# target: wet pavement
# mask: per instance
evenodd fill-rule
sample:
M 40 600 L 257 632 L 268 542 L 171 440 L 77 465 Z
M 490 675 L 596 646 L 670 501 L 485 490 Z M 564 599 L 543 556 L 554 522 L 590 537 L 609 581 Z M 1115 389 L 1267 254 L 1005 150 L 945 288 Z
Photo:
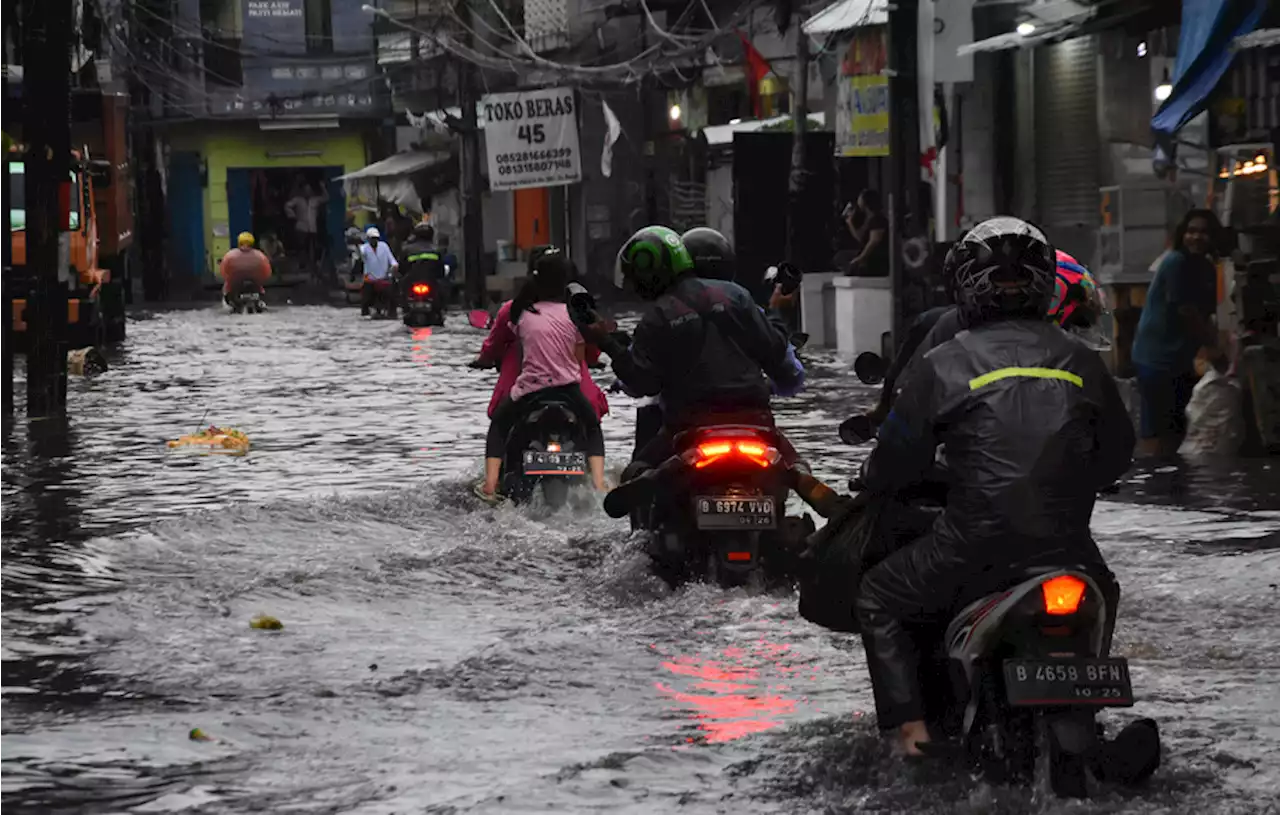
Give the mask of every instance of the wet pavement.
M 6 421 L 3 452 L 3 805 L 6 812 L 220 812 L 393 813 L 617 812 L 1276 813 L 1280 776 L 1280 474 L 1270 462 L 1140 467 L 1094 515 L 1095 534 L 1125 590 L 1115 647 L 1132 662 L 1139 705 L 1106 718 L 1157 717 L 1166 740 L 1165 764 L 1146 789 L 1081 803 L 1058 802 L 932 770 L 905 769 L 885 756 L 875 735 L 860 643 L 799 619 L 794 594 L 689 586 L 673 591 L 654 578 L 622 522 L 609 521 L 588 496 L 563 512 L 481 507 L 468 490 L 479 469 L 491 375 L 466 369 L 483 336 L 454 315 L 446 328 L 411 331 L 393 322 L 366 322 L 352 309 L 282 306 L 263 316 L 233 317 L 213 308 L 137 315 L 109 374 L 71 384 L 69 423 Z M 875 397 L 831 356 L 809 351 L 810 390 L 780 405 L 779 421 L 821 477 L 841 486 L 867 450 L 839 446 L 833 426 Z M 168 450 L 163 442 L 209 423 L 241 428 L 254 442 L 245 459 Z M 633 407 L 615 395 L 604 432 L 615 473 L 630 452 Z M 260 611 L 284 621 L 283 632 L 252 631 L 247 622 Z

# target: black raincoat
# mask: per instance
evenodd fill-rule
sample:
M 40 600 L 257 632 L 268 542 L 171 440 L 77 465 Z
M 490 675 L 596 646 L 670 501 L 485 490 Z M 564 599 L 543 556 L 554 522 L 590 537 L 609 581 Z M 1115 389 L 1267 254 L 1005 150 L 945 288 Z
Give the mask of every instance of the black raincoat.
M 882 728 L 924 717 L 916 676 L 918 660 L 904 623 L 944 623 L 961 605 L 1013 582 L 1030 566 L 1081 566 L 1097 575 L 1113 610 L 1118 591 L 1088 531 L 1097 492 L 1122 476 L 1131 463 L 1136 435 L 1116 385 L 1099 356 L 1051 323 L 1039 320 L 993 322 L 963 332 L 918 358 L 906 370 L 892 411 L 880 429 L 878 444 L 863 473 L 867 490 L 890 496 L 922 481 L 934 464 L 941 446 L 948 486 L 945 508 L 927 536 L 890 556 L 865 574 L 857 602 L 857 613 L 867 650 Z

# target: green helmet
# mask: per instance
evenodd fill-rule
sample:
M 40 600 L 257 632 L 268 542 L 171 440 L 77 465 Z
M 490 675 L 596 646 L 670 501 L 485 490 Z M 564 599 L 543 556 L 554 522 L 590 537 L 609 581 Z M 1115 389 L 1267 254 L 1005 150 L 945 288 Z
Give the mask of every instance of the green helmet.
M 621 289 L 629 279 L 637 293 L 646 299 L 656 299 L 673 283 L 678 276 L 694 269 L 694 261 L 678 233 L 664 226 L 649 226 L 638 231 L 625 243 L 618 255 L 615 273 L 615 284 Z

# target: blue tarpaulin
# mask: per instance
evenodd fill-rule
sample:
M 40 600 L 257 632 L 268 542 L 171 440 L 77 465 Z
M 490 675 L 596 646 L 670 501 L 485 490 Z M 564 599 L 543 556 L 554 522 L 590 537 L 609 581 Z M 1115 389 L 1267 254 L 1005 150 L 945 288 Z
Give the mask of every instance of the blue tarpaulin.
M 1210 95 L 1230 66 L 1234 55 L 1230 44 L 1236 37 L 1250 33 L 1256 28 L 1268 4 L 1268 0 L 1183 0 L 1180 37 L 1172 82 L 1174 89 L 1152 118 L 1152 129 L 1159 151 L 1171 157 L 1176 134 L 1186 123 L 1204 109 Z

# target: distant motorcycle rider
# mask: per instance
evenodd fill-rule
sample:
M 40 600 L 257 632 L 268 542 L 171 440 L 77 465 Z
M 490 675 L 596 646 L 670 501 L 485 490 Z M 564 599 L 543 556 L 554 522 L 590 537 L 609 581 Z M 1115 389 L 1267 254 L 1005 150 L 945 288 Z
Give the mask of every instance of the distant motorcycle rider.
M 435 229 L 430 223 L 423 221 L 414 226 L 410 238 L 404 245 L 401 252 L 402 261 L 398 283 L 402 304 L 413 284 L 419 282 L 425 283 L 434 288 L 443 285 L 445 273 L 442 255 L 435 245 Z
M 803 369 L 790 352 L 788 334 L 781 322 L 766 315 L 744 288 L 730 281 L 700 277 L 695 259 L 679 234 L 664 226 L 650 226 L 636 232 L 619 251 L 615 282 L 620 287 L 628 285 L 650 303 L 634 333 L 630 347 L 619 341 L 605 321 L 585 328 L 589 338 L 611 357 L 613 369 L 632 395 L 661 397 L 664 426 L 636 452 L 634 465 L 656 466 L 674 454 L 674 435 L 691 428 L 728 421 L 772 422 L 769 379 L 782 391 L 796 391 L 803 383 Z M 788 461 L 795 461 L 795 451 L 779 433 L 779 449 Z
M 935 464 L 939 444 L 945 453 L 946 507 L 926 536 L 896 551 L 865 573 L 856 603 L 881 728 L 895 732 L 898 750 L 915 756 L 929 739 L 919 678 L 919 655 L 908 625 L 941 624 L 966 603 L 1022 579 L 1027 567 L 1075 566 L 1088 569 L 1101 586 L 1112 620 L 1119 590 L 1090 534 L 1089 523 L 1098 491 L 1121 476 L 1129 468 L 1135 443 L 1134 430 L 1114 382 L 1099 356 L 1045 317 L 1055 286 L 1055 252 L 1039 228 L 1015 218 L 1001 217 L 979 224 L 952 248 L 945 263 L 955 287 L 959 312 L 967 329 L 918 358 L 904 374 L 901 389 L 864 470 L 864 488 L 874 496 L 893 496 L 922 481 Z

